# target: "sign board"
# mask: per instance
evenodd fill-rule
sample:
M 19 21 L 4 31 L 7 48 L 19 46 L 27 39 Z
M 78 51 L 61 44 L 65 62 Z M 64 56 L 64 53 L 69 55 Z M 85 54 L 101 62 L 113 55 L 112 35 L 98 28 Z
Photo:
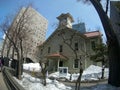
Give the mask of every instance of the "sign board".
M 68 67 L 59 67 L 59 77 L 63 77 L 67 76 L 68 72 Z

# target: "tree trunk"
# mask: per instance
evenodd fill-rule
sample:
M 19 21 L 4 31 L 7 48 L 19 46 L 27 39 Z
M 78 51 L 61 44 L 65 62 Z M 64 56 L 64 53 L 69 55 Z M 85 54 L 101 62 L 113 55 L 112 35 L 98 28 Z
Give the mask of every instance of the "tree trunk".
M 8 59 L 9 57 L 11 47 L 9 46 L 7 50 L 7 55 L 6 55 Z
M 46 73 L 44 76 L 44 84 L 42 85 L 46 86 Z
M 103 66 L 102 69 L 102 74 L 101 79 L 104 79 L 104 72 L 105 68 Z
M 117 48 L 116 48 L 116 45 L 111 47 L 111 49 L 109 50 L 109 55 L 111 55 L 111 56 L 109 56 L 109 79 L 108 79 L 108 82 L 109 84 L 120 87 L 120 61 L 118 56 L 120 56 L 119 51 L 118 50 L 116 50 Z M 118 48 L 119 49 L 119 48 Z
M 107 42 L 108 46 L 108 50 L 109 62 L 109 78 L 108 83 L 115 86 L 120 86 L 120 59 L 119 61 L 120 53 L 120 48 L 118 40 L 115 34 L 109 19 L 107 15 L 104 11 L 99 1 L 97 0 L 90 0 L 93 5 L 95 8 L 101 20 L 106 36 L 108 41 L 107 40 L 108 44 Z
M 14 46 L 12 49 L 12 60 L 14 57 L 14 53 L 15 55 L 14 50 Z
M 102 66 L 102 74 L 101 79 L 104 79 L 104 75 L 105 65 L 105 60 L 104 62 L 105 59 L 103 55 Z
M 18 62 L 16 68 L 16 77 L 19 79 L 21 79 L 21 61 L 20 63 L 21 60 L 19 50 L 13 43 L 16 53 L 17 53 L 17 58 Z
M 43 80 L 43 82 L 42 82 L 45 87 L 46 85 L 46 74 L 45 70 L 42 70 Z
M 82 62 L 80 60 L 80 71 L 79 72 L 80 74 L 75 84 L 76 86 L 75 85 L 75 90 L 80 90 L 81 82 L 81 78 L 83 73 Z
M 23 42 L 21 38 L 20 40 L 20 48 L 21 54 L 20 67 L 21 67 L 20 70 L 20 75 L 24 74 L 23 73 L 23 56 L 24 58 L 23 53 Z

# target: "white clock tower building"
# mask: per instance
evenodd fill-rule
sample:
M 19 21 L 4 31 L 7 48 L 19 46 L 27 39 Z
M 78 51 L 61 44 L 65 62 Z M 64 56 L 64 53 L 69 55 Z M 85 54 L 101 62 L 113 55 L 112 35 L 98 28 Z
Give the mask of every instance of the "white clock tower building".
M 62 29 L 66 27 L 71 28 L 72 28 L 72 22 L 74 22 L 73 18 L 69 13 L 65 14 L 64 13 L 57 17 L 58 21 L 59 19 L 59 24 L 58 28 Z

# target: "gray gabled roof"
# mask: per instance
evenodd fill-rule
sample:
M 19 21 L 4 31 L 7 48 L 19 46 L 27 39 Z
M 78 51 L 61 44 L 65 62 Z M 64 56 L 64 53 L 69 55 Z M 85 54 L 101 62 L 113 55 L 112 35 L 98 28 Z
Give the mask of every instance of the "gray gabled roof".
M 76 35 L 78 35 L 84 38 L 84 39 L 88 39 L 85 35 L 76 30 L 66 27 L 62 29 L 57 28 L 48 38 L 44 43 L 38 46 L 38 47 L 41 46 L 47 42 L 54 36 L 59 32 L 67 30 L 71 32 L 76 33 Z

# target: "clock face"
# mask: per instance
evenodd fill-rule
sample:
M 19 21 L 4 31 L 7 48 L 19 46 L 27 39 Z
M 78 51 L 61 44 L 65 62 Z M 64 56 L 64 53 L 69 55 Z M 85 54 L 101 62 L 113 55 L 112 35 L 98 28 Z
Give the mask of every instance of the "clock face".
M 61 25 L 66 25 L 66 19 L 65 19 L 61 21 Z

